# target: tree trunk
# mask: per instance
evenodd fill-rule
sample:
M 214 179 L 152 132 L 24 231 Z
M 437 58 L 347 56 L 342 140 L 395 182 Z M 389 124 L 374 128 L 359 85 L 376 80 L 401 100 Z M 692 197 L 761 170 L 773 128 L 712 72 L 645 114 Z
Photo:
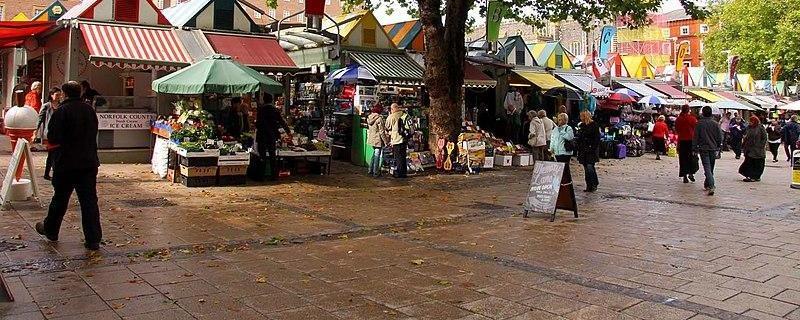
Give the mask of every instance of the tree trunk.
M 430 100 L 430 113 L 429 118 L 431 137 L 430 142 L 434 144 L 438 137 L 454 141 L 460 131 L 462 119 L 461 108 L 463 98 L 462 89 L 464 82 L 463 62 L 466 51 L 464 44 L 467 13 L 473 1 L 469 0 L 446 0 L 445 14 L 447 19 L 446 23 L 442 24 L 442 0 L 418 0 L 426 47 L 424 80 Z

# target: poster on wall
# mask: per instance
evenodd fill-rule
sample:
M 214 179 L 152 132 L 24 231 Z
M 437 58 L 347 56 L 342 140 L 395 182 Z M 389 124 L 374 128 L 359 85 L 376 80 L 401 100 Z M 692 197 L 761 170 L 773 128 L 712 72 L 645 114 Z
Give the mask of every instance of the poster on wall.
M 97 113 L 98 121 L 98 130 L 150 130 L 151 121 L 156 119 L 156 114 L 150 113 Z

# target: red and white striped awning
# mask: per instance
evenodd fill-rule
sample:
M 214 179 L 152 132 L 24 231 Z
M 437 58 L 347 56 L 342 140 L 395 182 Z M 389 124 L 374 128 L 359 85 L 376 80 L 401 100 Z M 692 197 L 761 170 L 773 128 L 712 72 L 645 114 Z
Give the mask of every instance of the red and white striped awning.
M 189 65 L 192 61 L 175 32 L 170 28 L 151 27 L 135 25 L 82 23 L 79 25 L 90 55 L 89 60 L 98 66 L 105 66 L 122 68 L 167 70 Z

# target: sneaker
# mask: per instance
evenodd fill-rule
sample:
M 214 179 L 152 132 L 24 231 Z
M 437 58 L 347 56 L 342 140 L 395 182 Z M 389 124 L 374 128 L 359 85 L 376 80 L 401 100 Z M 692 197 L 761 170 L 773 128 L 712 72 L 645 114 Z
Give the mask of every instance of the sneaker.
M 86 242 L 88 243 L 84 243 L 84 247 L 88 250 L 95 251 L 99 250 L 100 246 L 100 243 L 90 243 Z
M 54 242 L 59 240 L 57 236 L 53 236 L 46 234 L 44 226 L 42 222 L 37 222 L 35 225 L 35 229 L 40 235 L 44 236 L 49 240 Z

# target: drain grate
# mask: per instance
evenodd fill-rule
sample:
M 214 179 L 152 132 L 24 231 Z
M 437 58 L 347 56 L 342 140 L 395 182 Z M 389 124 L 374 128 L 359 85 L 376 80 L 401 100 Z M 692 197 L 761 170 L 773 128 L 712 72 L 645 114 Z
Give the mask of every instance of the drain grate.
M 121 200 L 119 201 L 131 207 L 137 208 L 160 207 L 165 207 L 176 206 L 176 204 L 164 198 L 152 198 L 150 199 L 133 199 Z
M 511 207 L 500 205 L 483 202 L 474 202 L 473 204 L 469 205 L 462 206 L 462 207 L 470 209 L 489 211 L 501 210 L 505 210 L 510 208 Z

